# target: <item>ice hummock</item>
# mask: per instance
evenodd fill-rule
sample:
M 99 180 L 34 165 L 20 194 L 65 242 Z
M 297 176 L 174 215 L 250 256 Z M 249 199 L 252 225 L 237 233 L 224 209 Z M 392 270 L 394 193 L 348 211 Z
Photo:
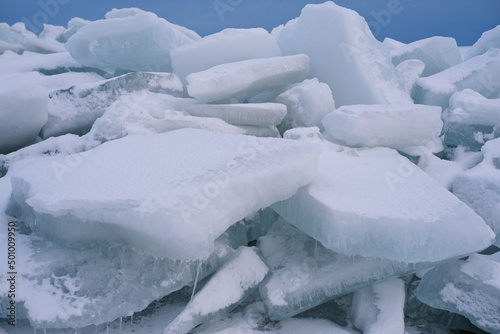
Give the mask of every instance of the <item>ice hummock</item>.
M 483 54 L 489 50 L 493 48 L 500 49 L 500 24 L 494 28 L 483 33 L 481 36 L 474 44 L 465 54 L 464 60 L 467 60 L 476 56 Z
M 330 87 L 337 106 L 352 104 L 401 104 L 414 103 L 409 95 L 405 92 L 400 75 L 392 63 L 390 54 L 383 44 L 376 40 L 364 18 L 354 11 L 337 5 L 329 1 L 322 4 L 309 4 L 304 7 L 299 17 L 288 22 L 279 32 L 276 38 L 278 44 L 283 54 L 288 55 L 302 53 L 307 54 L 311 60 L 311 67 L 310 78 L 317 78 L 322 82 L 327 83 Z
M 91 22 L 82 27 L 72 36 L 68 40 L 65 45 L 74 59 L 84 65 L 97 68 L 110 73 L 122 73 L 126 71 L 172 72 L 172 68 L 170 56 L 170 50 L 179 46 L 190 43 L 201 38 L 194 32 L 171 23 L 153 13 L 139 10 L 131 10 L 123 9 L 107 15 L 106 19 Z
M 94 242 L 124 243 L 132 247 L 158 256 L 176 259 L 193 259 L 206 258 L 213 250 L 213 241 L 231 225 L 262 208 L 289 197 L 311 180 L 315 172 L 319 148 L 313 144 L 279 139 L 223 134 L 193 129 L 181 129 L 162 134 L 139 136 L 131 136 L 108 142 L 82 154 L 59 156 L 38 160 L 16 171 L 12 176 L 12 199 L 9 211 L 20 217 L 40 236 L 76 247 Z
M 188 83 L 187 88 L 189 95 L 204 103 L 209 102 L 213 102 L 232 98 L 243 99 L 256 93 L 280 87 L 303 80 L 309 72 L 309 56 L 302 54 L 298 55 L 247 60 L 223 64 L 212 67 L 204 71 L 193 73 L 185 77 Z
M 441 118 L 441 108 L 433 106 L 416 105 L 412 104 L 404 105 L 381 105 L 355 105 L 343 106 L 333 111 L 323 118 L 322 122 L 328 134 L 335 139 L 351 147 L 365 146 L 370 147 L 383 146 L 398 149 L 408 147 L 424 145 L 431 140 L 439 136 L 443 125 Z
M 483 250 L 494 242 L 495 234 L 476 213 L 407 159 L 391 149 L 385 148 L 361 149 L 351 149 L 324 142 L 317 173 L 309 185 L 302 188 L 290 199 L 273 204 L 272 208 L 288 221 L 319 241 L 326 247 L 342 254 L 384 258 L 409 263 L 439 261 Z
M 204 322 L 211 320 L 232 310 L 255 290 L 264 279 L 270 270 L 261 259 L 256 248 L 240 247 L 233 255 L 209 280 L 206 284 L 191 300 L 184 309 L 164 330 L 162 334 L 185 334 L 198 325 Z
M 183 80 L 191 73 L 203 71 L 217 65 L 251 59 L 282 56 L 281 52 L 276 42 L 266 30 L 261 28 L 247 29 L 235 29 L 229 28 L 205 37 L 195 42 L 178 47 L 171 50 L 170 54 L 172 61 L 173 73 L 177 75 Z
M 463 315 L 480 328 L 491 333 L 500 333 L 500 264 L 481 255 L 472 255 L 465 261 L 459 260 L 447 263 L 433 269 L 424 276 L 417 288 L 417 297 L 423 302 L 435 308 L 443 309 Z

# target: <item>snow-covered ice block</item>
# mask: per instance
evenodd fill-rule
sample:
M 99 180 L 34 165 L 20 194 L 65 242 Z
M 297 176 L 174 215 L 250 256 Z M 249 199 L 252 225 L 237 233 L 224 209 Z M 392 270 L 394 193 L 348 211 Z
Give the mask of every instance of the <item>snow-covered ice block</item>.
M 500 201 L 500 138 L 488 142 L 482 147 L 483 161 L 473 168 L 458 175 L 452 186 L 453 193 L 470 207 L 476 211 L 497 234 L 497 245 L 500 246 L 500 215 L 497 214 Z
M 337 106 L 352 104 L 377 104 L 414 103 L 405 91 L 399 73 L 392 63 L 390 53 L 383 44 L 376 40 L 364 18 L 354 11 L 339 6 L 330 1 L 320 4 L 309 4 L 304 7 L 299 18 L 290 21 L 282 28 L 277 37 L 277 42 L 284 55 L 304 53 L 311 58 L 311 67 L 310 78 L 315 77 L 329 85 Z
M 270 270 L 261 259 L 256 248 L 240 247 L 231 258 L 224 265 L 189 302 L 186 307 L 164 330 L 162 334 L 185 334 L 198 325 L 208 320 L 212 320 L 232 310 L 255 290 L 264 279 Z
M 487 98 L 497 98 L 500 93 L 500 82 L 495 74 L 500 72 L 500 49 L 492 49 L 487 52 L 479 56 L 474 57 L 466 61 L 431 76 L 418 79 L 414 97 L 416 103 L 441 106 L 443 109 L 447 108 L 452 95 L 456 92 L 469 88 L 481 94 Z
M 201 102 L 212 102 L 232 98 L 242 99 L 258 92 L 268 90 L 303 80 L 307 75 L 309 71 L 309 57 L 303 54 L 290 56 L 244 60 L 215 66 L 207 70 L 190 74 L 186 78 L 188 83 L 187 90 L 190 96 L 194 97 Z
M 188 74 L 203 71 L 217 65 L 251 59 L 281 56 L 281 52 L 275 40 L 266 30 L 261 28 L 247 29 L 236 29 L 230 28 L 205 37 L 195 42 L 181 46 L 170 51 L 170 55 L 172 59 L 173 73 L 178 75 L 183 81 Z
M 362 149 L 346 149 L 324 141 L 316 176 L 308 186 L 302 188 L 290 199 L 273 204 L 272 208 L 288 221 L 316 239 L 328 248 L 342 254 L 383 258 L 410 263 L 439 261 L 483 250 L 494 242 L 495 234 L 476 213 L 407 159 L 399 155 L 396 151 L 386 148 Z
M 492 48 L 500 49 L 500 24 L 494 28 L 483 33 L 482 35 L 474 44 L 465 54 L 464 60 L 467 60 L 476 56 L 483 54 Z
M 455 147 L 460 145 L 475 150 L 479 150 L 486 141 L 500 136 L 500 98 L 494 99 L 488 99 L 476 92 L 470 89 L 465 89 L 454 94 L 450 100 L 449 110 L 443 115 L 445 120 L 444 133 L 444 142 L 449 146 Z
M 75 155 L 53 157 L 36 161 L 17 170 L 12 177 L 12 199 L 9 212 L 22 218 L 38 235 L 76 247 L 103 240 L 112 243 L 125 243 L 134 248 L 160 256 L 175 259 L 193 259 L 206 258 L 213 250 L 213 241 L 234 223 L 259 210 L 291 196 L 314 177 L 319 150 L 316 145 L 280 139 L 221 134 L 195 129 L 181 129 L 162 134 L 127 137 L 105 143 L 91 150 Z
M 423 269 L 431 265 L 430 263 L 421 263 L 415 264 L 391 261 L 384 259 L 342 255 L 327 249 L 323 245 L 282 219 L 278 219 L 271 228 L 266 236 L 259 238 L 257 245 L 261 250 L 265 261 L 271 269 L 272 274 L 260 289 L 261 295 L 266 305 L 270 319 L 277 320 L 288 318 L 338 297 L 354 291 L 374 283 Z
M 460 173 L 464 171 L 464 166 L 456 161 L 445 160 L 438 157 L 421 147 L 422 154 L 419 155 L 418 167 L 419 167 L 435 180 L 437 182 L 442 185 L 446 188 L 450 190 L 455 179 Z
M 397 334 L 404 333 L 405 324 L 403 311 L 405 300 L 405 284 L 403 280 L 395 278 L 360 289 L 354 293 L 351 309 L 350 317 L 354 326 L 359 329 L 365 334 Z
M 21 81 L 17 80 L 13 81 L 8 78 L 0 78 L 0 154 L 9 153 L 30 144 L 34 142 L 38 135 L 41 129 L 47 121 L 48 115 L 47 107 L 49 103 L 48 93 L 43 87 L 35 83 Z
M 404 87 L 406 92 L 411 96 L 412 96 L 415 88 L 417 79 L 421 77 L 423 72 L 425 68 L 425 64 L 423 61 L 416 59 L 411 59 L 400 62 L 396 67 L 400 74 L 402 78 Z
M 275 100 L 275 102 L 286 104 L 288 112 L 280 126 L 280 130 L 283 132 L 289 129 L 297 127 L 304 127 L 321 126 L 321 122 L 322 118 L 335 109 L 335 103 L 329 86 L 325 83 L 321 83 L 316 79 L 311 79 L 295 85 L 278 96 Z
M 152 13 L 139 10 L 130 12 L 125 16 L 123 10 L 115 12 L 120 14 L 110 14 L 107 19 L 94 21 L 83 26 L 72 36 L 68 40 L 65 45 L 75 60 L 84 65 L 94 67 L 112 73 L 123 71 L 140 71 L 171 72 L 172 68 L 170 56 L 170 49 L 192 42 L 200 37 L 193 32 L 186 33 L 187 29 L 179 27 Z
M 74 17 L 68 21 L 67 27 L 57 38 L 58 41 L 62 43 L 66 43 L 70 37 L 74 35 L 79 29 L 91 22 L 91 21 L 86 20 L 78 17 Z
M 448 68 L 463 62 L 456 42 L 454 38 L 448 37 L 435 36 L 418 41 L 393 49 L 390 51 L 392 58 L 393 64 L 397 65 L 404 61 L 412 59 L 417 59 L 423 61 L 425 64 L 425 68 L 423 74 L 424 77 L 432 75 L 442 71 Z
M 424 276 L 417 288 L 417 297 L 423 302 L 435 308 L 446 310 L 463 315 L 480 328 L 490 333 L 500 333 L 500 263 L 491 260 L 484 256 L 476 255 L 471 255 L 467 261 L 458 260 L 436 267 Z
M 20 55 L 4 53 L 4 54 L 0 56 L 0 73 L 38 71 L 44 74 L 50 75 L 55 74 L 73 71 L 78 72 L 87 72 L 92 71 L 92 69 L 84 66 L 75 61 L 68 52 L 49 54 L 41 54 L 27 51 Z
M 327 115 L 322 122 L 325 129 L 333 138 L 349 146 L 366 146 L 370 147 L 383 146 L 398 149 L 407 147 L 424 145 L 429 141 L 439 136 L 443 125 L 441 118 L 441 108 L 434 106 L 429 106 L 409 104 L 403 105 L 384 105 L 355 105 L 343 106 Z
M 180 97 L 183 93 L 183 87 L 179 78 L 173 74 L 168 73 L 138 72 L 133 72 L 114 78 L 97 82 L 80 84 L 68 88 L 55 91 L 50 94 L 50 102 L 48 108 L 48 119 L 47 123 L 42 130 L 42 138 L 61 135 L 68 133 L 72 133 L 81 135 L 89 131 L 96 119 L 103 115 L 106 108 L 123 95 L 134 91 L 147 90 L 154 92 L 174 95 Z

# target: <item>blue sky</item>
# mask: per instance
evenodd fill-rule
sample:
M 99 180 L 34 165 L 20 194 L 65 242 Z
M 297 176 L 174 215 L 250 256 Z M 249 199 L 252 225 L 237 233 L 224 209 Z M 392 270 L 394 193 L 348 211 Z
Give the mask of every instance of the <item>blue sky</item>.
M 0 0 L 0 22 L 11 24 L 24 21 L 29 29 L 39 33 L 43 23 L 66 26 L 69 19 L 76 16 L 91 20 L 101 19 L 107 11 L 113 8 L 138 7 L 145 10 L 152 11 L 171 22 L 185 26 L 196 31 L 202 36 L 216 32 L 228 27 L 246 28 L 251 27 L 263 27 L 270 30 L 274 27 L 300 15 L 300 10 L 308 3 L 321 3 L 325 1 L 288 0 L 116 0 Z M 500 0 L 337 0 L 336 3 L 355 10 L 364 16 L 379 40 L 389 37 L 408 43 L 420 39 L 436 35 L 454 37 L 460 45 L 471 45 L 480 37 L 481 33 L 500 24 Z M 388 16 L 392 7 L 398 10 Z

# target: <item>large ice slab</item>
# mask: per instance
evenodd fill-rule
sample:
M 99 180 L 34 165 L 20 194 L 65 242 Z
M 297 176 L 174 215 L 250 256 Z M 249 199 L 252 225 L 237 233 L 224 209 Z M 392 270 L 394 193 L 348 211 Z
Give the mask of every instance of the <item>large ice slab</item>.
M 41 159 L 19 169 L 12 177 L 12 200 L 9 212 L 16 214 L 41 236 L 77 247 L 81 245 L 104 240 L 111 243 L 126 243 L 137 249 L 173 259 L 194 259 L 206 257 L 213 251 L 213 241 L 231 225 L 249 215 L 278 201 L 286 199 L 311 180 L 314 174 L 319 150 L 315 145 L 288 140 L 221 134 L 196 129 L 182 129 L 163 134 L 139 136 L 130 136 L 106 143 L 82 154 Z
M 492 48 L 500 49 L 500 24 L 494 28 L 483 33 L 481 36 L 467 52 L 465 53 L 464 60 L 467 60 L 476 56 L 483 54 Z
M 136 10 L 128 11 L 124 9 L 118 10 L 107 16 L 106 20 L 99 20 L 89 23 L 82 27 L 72 36 L 68 40 L 65 45 L 72 57 L 82 64 L 93 67 L 112 73 L 123 71 L 139 71 L 172 72 L 170 50 L 174 48 L 194 41 L 200 38 L 196 33 L 168 22 L 153 13 Z
M 346 149 L 330 143 L 324 142 L 316 176 L 309 185 L 301 189 L 292 198 L 274 204 L 272 208 L 291 223 L 329 248 L 341 254 L 383 258 L 411 263 L 442 260 L 482 250 L 493 243 L 495 236 L 493 232 L 476 213 L 407 159 L 401 156 L 394 150 L 386 148 L 364 149 Z
M 181 46 L 170 51 L 172 60 L 173 72 L 183 80 L 188 74 L 203 71 L 217 65 L 251 59 L 281 56 L 281 52 L 275 40 L 266 30 L 261 28 L 247 29 L 234 29 L 230 28 L 205 37 L 195 42 Z
M 497 98 L 500 93 L 500 82 L 494 74 L 500 72 L 500 49 L 492 49 L 487 52 L 479 56 L 475 57 L 443 71 L 428 77 L 418 79 L 414 97 L 416 103 L 441 106 L 443 109 L 447 108 L 452 95 L 456 92 L 469 88 L 479 93 L 487 98 Z
M 417 288 L 417 297 L 423 302 L 435 308 L 443 309 L 463 315 L 480 328 L 490 333 L 500 333 L 500 263 L 491 260 L 481 255 L 474 255 L 465 261 L 454 261 L 438 267 L 425 274 Z
M 303 9 L 299 18 L 290 21 L 282 28 L 277 37 L 278 45 L 285 55 L 304 53 L 311 58 L 311 68 L 310 77 L 326 83 L 330 86 L 335 101 L 338 106 L 350 104 L 376 104 L 413 103 L 410 97 L 404 90 L 400 75 L 392 63 L 390 55 L 384 45 L 375 39 L 363 17 L 349 9 L 339 6 L 329 1 L 322 4 L 308 4 Z
M 137 72 L 133 72 L 114 78 L 98 82 L 75 85 L 71 87 L 52 92 L 50 95 L 50 102 L 48 108 L 48 119 L 47 123 L 42 130 L 42 137 L 45 138 L 71 133 L 81 135 L 89 131 L 96 119 L 103 115 L 106 108 L 119 98 L 120 96 L 134 91 L 147 90 L 154 92 L 181 96 L 183 91 L 182 83 L 178 77 L 169 73 Z
M 310 79 L 295 85 L 275 98 L 275 102 L 286 104 L 288 111 L 279 129 L 283 132 L 294 127 L 304 127 L 321 126 L 321 122 L 322 118 L 335 109 L 335 103 L 329 86 L 325 83 L 321 83 L 316 79 Z
M 417 59 L 423 61 L 425 64 L 425 68 L 423 74 L 424 77 L 432 75 L 442 71 L 448 68 L 456 65 L 462 62 L 462 58 L 459 51 L 457 44 L 454 38 L 448 37 L 435 36 L 421 40 L 393 49 L 390 51 L 394 65 L 398 66 L 401 62 L 412 59 Z
M 350 317 L 354 326 L 359 329 L 365 334 L 393 334 L 404 333 L 405 326 L 403 309 L 405 301 L 405 284 L 403 280 L 397 278 L 382 282 L 360 289 L 354 293 L 351 309 Z
M 443 125 L 441 118 L 441 108 L 434 106 L 429 106 L 409 104 L 405 105 L 384 105 L 355 105 L 343 106 L 324 117 L 322 123 L 329 135 L 349 146 L 366 146 L 371 147 L 382 146 L 400 149 L 407 147 L 424 145 L 431 140 L 439 136 Z
M 309 57 L 303 54 L 291 56 L 266 58 L 258 59 L 253 59 L 218 65 L 207 70 L 190 74 L 186 78 L 188 83 L 187 90 L 190 96 L 194 97 L 201 102 L 212 102 L 232 98 L 238 99 L 247 97 L 255 93 L 275 88 L 299 81 L 303 80 L 307 75 L 309 71 Z
M 185 308 L 164 330 L 162 334 L 185 334 L 198 325 L 206 321 L 211 320 L 232 310 L 255 290 L 264 279 L 270 270 L 261 259 L 256 248 L 240 247 L 230 259 L 210 279 L 207 283 L 192 299 Z
M 265 262 L 271 269 L 271 275 L 261 287 L 260 291 L 270 318 L 274 320 L 279 320 L 288 318 L 338 297 L 375 283 L 422 269 L 432 265 L 428 263 L 412 264 L 381 259 L 342 255 L 330 250 L 280 217 L 273 225 L 265 236 L 259 238 L 257 245 L 261 250 Z
M 451 97 L 449 109 L 444 115 L 445 124 L 444 131 L 444 143 L 451 147 L 463 146 L 470 149 L 479 150 L 486 141 L 500 136 L 500 98 L 494 99 L 487 99 L 480 94 L 470 89 L 465 89 L 456 93 Z

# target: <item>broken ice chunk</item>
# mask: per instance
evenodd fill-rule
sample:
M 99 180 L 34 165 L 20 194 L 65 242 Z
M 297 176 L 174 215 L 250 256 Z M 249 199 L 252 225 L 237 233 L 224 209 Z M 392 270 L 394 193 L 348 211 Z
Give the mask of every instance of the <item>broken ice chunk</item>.
M 424 145 L 429 141 L 439 136 L 443 125 L 441 118 L 441 108 L 433 106 L 428 106 L 410 104 L 406 105 L 355 105 L 343 106 L 327 115 L 322 122 L 329 135 L 349 146 L 366 146 L 371 147 L 382 146 L 399 149 L 414 146 Z
M 320 149 L 317 145 L 289 140 L 222 134 L 193 129 L 181 129 L 162 134 L 126 137 L 112 141 L 80 154 L 41 159 L 16 170 L 12 177 L 12 199 L 10 211 L 18 215 L 37 233 L 47 238 L 77 247 L 104 240 L 111 244 L 119 242 L 155 255 L 175 259 L 193 259 L 206 258 L 213 250 L 213 241 L 231 225 L 262 208 L 289 197 L 313 178 Z
M 254 291 L 267 275 L 269 270 L 258 254 L 256 248 L 240 247 L 228 261 L 210 279 L 207 283 L 192 299 L 185 308 L 164 330 L 162 334 L 185 334 L 198 325 L 206 321 L 222 315 L 232 310 L 247 297 L 250 293 Z
M 402 62 L 396 66 L 396 67 L 400 74 L 402 78 L 404 87 L 406 92 L 411 96 L 413 95 L 416 84 L 417 79 L 421 77 L 423 72 L 425 68 L 425 63 L 420 60 L 416 59 L 410 59 Z
M 476 56 L 483 54 L 492 48 L 496 48 L 500 49 L 500 24 L 494 28 L 483 33 L 481 36 L 474 44 L 465 54 L 464 60 L 467 60 Z
M 404 333 L 405 324 L 403 311 L 405 300 L 405 284 L 403 280 L 396 278 L 369 286 L 356 291 L 353 296 L 350 318 L 354 326 L 359 329 L 365 334 L 395 334 Z
M 425 64 L 425 68 L 423 74 L 424 77 L 432 75 L 442 71 L 448 68 L 463 62 L 456 42 L 454 38 L 448 37 L 435 36 L 421 40 L 419 40 L 414 42 L 391 50 L 392 62 L 397 66 L 402 62 L 411 59 L 417 59 L 423 61 Z
M 251 59 L 281 56 L 281 52 L 275 40 L 266 30 L 261 28 L 247 29 L 235 29 L 229 28 L 203 38 L 195 42 L 178 47 L 170 51 L 172 60 L 173 72 L 184 81 L 188 74 L 203 71 L 217 65 L 233 62 Z
M 444 142 L 449 146 L 455 147 L 460 145 L 477 151 L 486 141 L 500 136 L 500 98 L 494 99 L 487 99 L 480 94 L 470 89 L 465 89 L 456 93 L 451 97 L 449 111 L 444 114 L 445 125 L 444 130 Z
M 465 261 L 459 260 L 450 262 L 433 269 L 424 276 L 417 288 L 416 294 L 421 301 L 435 308 L 443 309 L 463 315 L 480 328 L 491 333 L 500 333 L 500 263 L 491 260 L 486 257 L 475 254 Z
M 342 254 L 383 258 L 410 263 L 443 260 L 482 250 L 493 243 L 495 236 L 493 232 L 476 213 L 407 159 L 399 155 L 396 151 L 386 148 L 364 149 L 339 149 L 337 145 L 324 142 L 316 176 L 308 186 L 302 188 L 290 199 L 273 204 L 272 208 L 288 221 L 319 241 L 328 248 Z
M 464 62 L 449 68 L 443 71 L 428 77 L 418 79 L 414 97 L 416 103 L 440 106 L 444 109 L 447 108 L 451 97 L 456 92 L 468 88 L 472 89 L 487 98 L 497 98 L 500 92 L 500 82 L 495 74 L 500 72 L 500 49 L 492 49 L 487 52 L 479 56 L 474 57 Z
M 84 65 L 94 67 L 112 73 L 123 71 L 143 71 L 172 72 L 171 60 L 169 53 L 171 49 L 191 42 L 200 38 L 195 32 L 185 33 L 186 28 L 181 28 L 150 12 L 138 10 L 127 15 L 110 15 L 106 20 L 99 20 L 89 23 L 82 27 L 72 36 L 68 40 L 65 45 L 74 59 Z
M 304 7 L 299 17 L 288 22 L 281 30 L 276 38 L 281 51 L 286 55 L 304 53 L 311 58 L 311 68 L 310 77 L 326 83 L 330 86 L 335 102 L 337 106 L 353 104 L 384 104 L 413 103 L 412 99 L 404 90 L 399 73 L 392 63 L 389 52 L 383 44 L 376 40 L 364 18 L 352 10 L 337 5 L 330 1 L 322 4 L 309 4 Z
M 179 78 L 172 74 L 166 73 L 134 72 L 114 78 L 98 82 L 79 84 L 68 88 L 55 91 L 50 94 L 50 102 L 48 107 L 49 113 L 47 124 L 42 128 L 42 137 L 45 138 L 71 133 L 81 135 L 89 131 L 96 119 L 102 116 L 106 108 L 119 98 L 121 95 L 135 91 L 148 90 L 152 92 L 168 94 L 179 96 L 183 94 L 183 87 Z
M 258 92 L 275 88 L 299 81 L 303 80 L 307 75 L 309 71 L 309 57 L 303 54 L 298 55 L 246 60 L 215 66 L 207 70 L 190 74 L 186 78 L 188 83 L 187 88 L 188 93 L 199 101 L 204 103 L 217 101 L 232 98 L 242 99 Z

